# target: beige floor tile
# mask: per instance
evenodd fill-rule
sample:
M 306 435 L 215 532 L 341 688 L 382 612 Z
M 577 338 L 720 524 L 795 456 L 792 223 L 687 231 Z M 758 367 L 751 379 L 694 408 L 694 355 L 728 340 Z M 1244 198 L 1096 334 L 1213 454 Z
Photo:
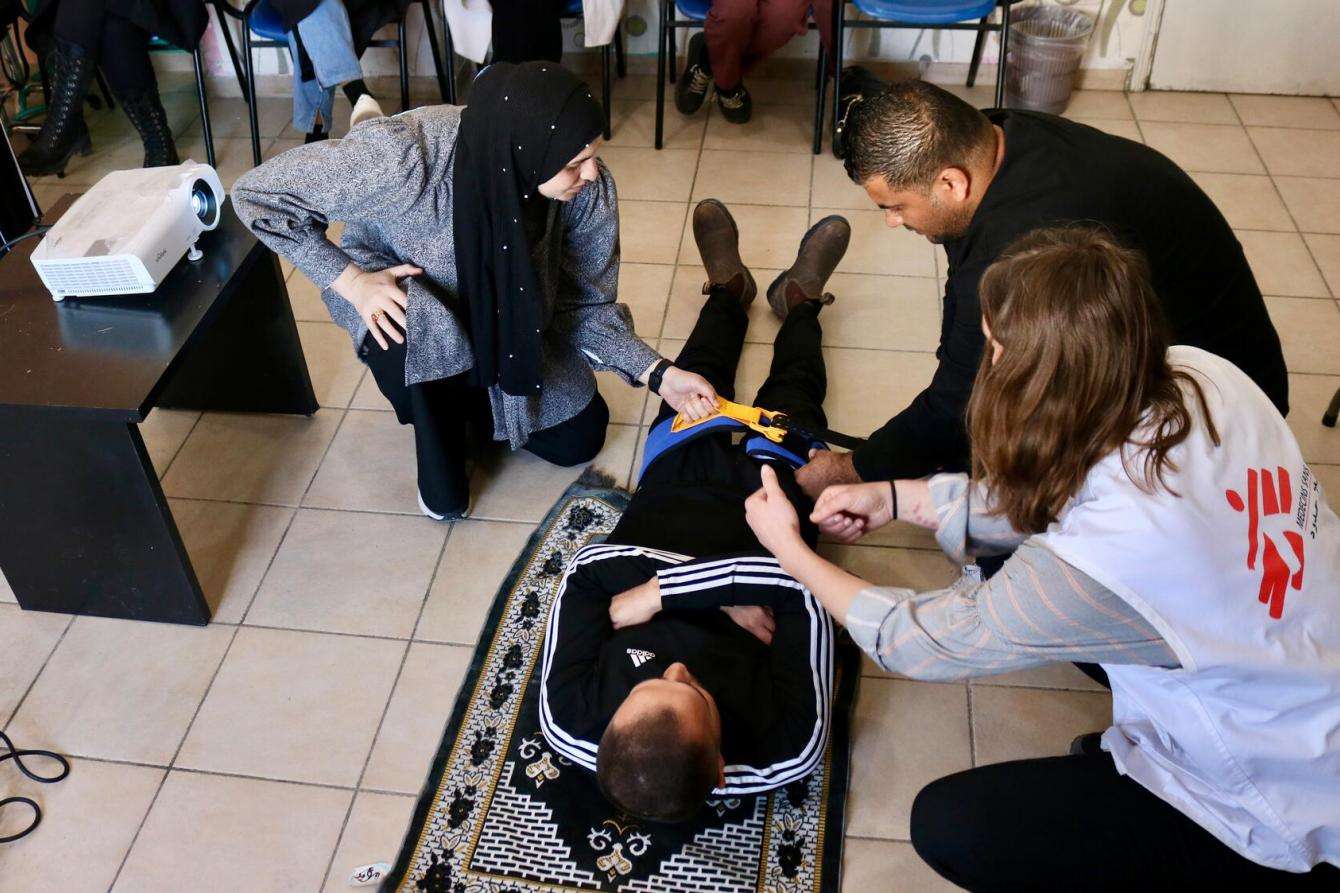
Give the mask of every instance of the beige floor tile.
M 824 331 L 824 345 L 831 347 L 853 347 L 882 350 L 935 351 L 938 345 L 941 316 L 940 293 L 936 280 L 927 278 L 836 273 L 826 287 L 838 300 L 820 315 Z
M 1129 100 L 1136 117 L 1142 121 L 1180 122 L 1210 124 L 1235 124 L 1239 123 L 1233 107 L 1226 96 L 1220 93 L 1173 92 L 1167 91 L 1144 91 L 1129 94 Z
M 1298 373 L 1340 374 L 1340 309 L 1334 301 L 1294 298 L 1266 297 L 1266 303 L 1272 321 L 1282 341 L 1288 371 Z
M 784 77 L 751 76 L 746 82 L 756 107 L 768 105 L 782 105 L 803 106 L 812 112 L 814 105 L 814 83 L 812 79 Z M 756 114 L 767 114 L 769 110 L 761 109 Z
M 639 148 L 608 146 L 601 150 L 600 155 L 615 177 L 619 199 L 670 201 L 687 201 L 691 192 L 698 163 L 698 150 Z
M 706 300 L 701 288 L 706 278 L 705 270 L 699 265 L 682 265 L 674 268 L 674 277 L 662 332 L 663 337 L 683 342 L 690 335 Z M 749 325 L 746 335 L 746 342 L 771 344 L 780 328 L 780 322 L 767 303 L 766 290 L 780 270 L 756 268 L 750 271 L 755 278 L 759 293 L 749 308 Z M 676 353 L 682 346 L 681 342 L 674 345 Z
M 644 338 L 652 339 L 659 338 L 674 270 L 673 266 L 660 264 L 621 263 L 618 284 L 618 300 L 628 306 L 633 317 L 635 333 Z
M 1114 119 L 1074 117 L 1073 120 L 1110 134 L 1137 142 L 1144 142 L 1143 133 L 1140 126 L 1136 121 L 1129 119 Z
M 586 465 L 568 468 L 554 466 L 524 451 L 493 456 L 476 466 L 471 479 L 471 486 L 475 499 L 472 516 L 480 519 L 520 521 L 540 521 L 569 485 L 579 477 Z M 636 441 L 636 430 L 633 426 L 613 424 L 609 427 L 604 447 L 589 465 L 611 474 L 621 487 L 627 482 Z
M 303 502 L 305 506 L 336 509 L 417 514 L 417 464 L 412 426 L 400 425 L 394 413 L 360 410 L 350 410 L 324 459 Z
M 610 421 L 615 424 L 635 425 L 639 423 L 648 394 L 646 387 L 633 387 L 626 383 L 622 377 L 612 372 L 600 372 L 595 375 L 599 392 L 609 407 Z M 651 340 L 652 347 L 656 344 L 656 340 Z
M 363 791 L 357 795 L 336 851 L 323 891 L 327 893 L 346 893 L 350 889 L 349 878 L 354 869 L 378 862 L 394 864 L 411 819 L 415 804 L 415 797 L 374 793 Z
M 241 627 L 174 765 L 187 768 L 330 785 L 353 786 L 359 777 L 406 648 L 405 642 L 282 630 Z
M 411 647 L 390 702 L 361 784 L 365 788 L 416 794 L 422 789 L 441 741 L 445 724 L 451 716 L 458 692 L 469 667 L 472 651 L 467 647 L 416 642 Z
M 704 145 L 708 150 L 745 150 L 779 152 L 812 153 L 813 115 L 811 108 L 803 106 L 771 106 L 758 109 L 747 124 L 738 125 L 727 122 L 715 108 L 709 114 Z
M 1247 131 L 1258 150 L 1267 168 L 1272 175 L 1340 178 L 1340 131 L 1305 130 L 1290 128 L 1274 128 L 1248 127 Z
M 969 723 L 966 688 L 961 684 L 930 684 L 888 679 L 865 678 L 861 682 L 854 718 L 851 782 L 848 805 L 847 833 L 854 836 L 909 840 L 909 817 L 912 800 L 924 785 L 944 775 L 970 768 Z
M 533 532 L 534 525 L 474 520 L 455 523 L 439 564 L 415 635 L 416 639 L 474 646 L 499 588 Z
M 366 372 L 357 389 L 350 405 L 350 409 L 391 412 L 393 408 L 380 391 L 374 377 L 370 372 Z
M 347 407 L 362 376 L 365 367 L 354 352 L 350 339 L 346 331 L 333 323 L 328 322 L 298 322 L 297 326 L 304 355 L 318 403 L 323 406 L 342 409 Z
M 1304 234 L 1304 240 L 1309 250 L 1323 274 L 1332 296 L 1340 296 L 1340 236 L 1312 234 Z
M 923 237 L 903 228 L 891 229 L 886 225 L 883 212 L 878 210 L 859 211 L 819 208 L 811 210 L 811 223 L 835 212 L 848 219 L 852 228 L 851 241 L 847 252 L 838 268 L 839 272 L 934 277 L 936 273 L 934 246 Z
M 829 387 L 825 408 L 831 428 L 859 436 L 870 433 L 908 405 L 915 396 L 929 384 L 937 365 L 933 354 L 887 351 L 869 351 L 838 348 L 824 348 Z
M 6 844 L 0 863 L 5 889 L 30 893 L 103 893 L 109 888 L 154 797 L 165 770 L 159 769 L 79 760 L 65 780 L 53 785 L 35 783 L 14 772 L 7 772 L 4 785 L 5 796 L 26 796 L 37 802 L 43 810 L 42 825 L 22 841 Z M 31 812 L 20 806 L 5 808 L 0 824 L 0 836 L 18 833 L 30 820 Z M 19 742 L 20 746 L 49 747 L 49 743 Z M 34 765 L 35 771 L 48 772 L 46 766 Z
M 242 619 L 275 555 L 293 514 L 290 508 L 209 501 L 173 499 L 170 503 L 172 513 L 198 579 L 216 623 L 237 623 Z
M 1190 175 L 1218 208 L 1233 228 L 1294 232 L 1295 226 L 1270 177 L 1258 175 L 1211 173 L 1194 173 Z
M 166 495 L 184 498 L 206 498 L 297 505 L 315 473 L 342 417 L 341 411 L 322 409 L 310 418 L 274 415 L 206 413 L 181 449 L 163 481 Z
M 961 574 L 961 569 L 937 551 L 850 545 L 820 544 L 819 553 L 842 568 L 874 585 L 907 587 L 919 591 L 924 591 L 944 588 L 955 582 Z
M 1330 376 L 1289 374 L 1290 413 L 1287 418 L 1288 423 L 1299 443 L 1305 460 L 1311 463 L 1340 464 L 1340 427 L 1330 428 L 1321 425 L 1321 418 L 1329 402 L 1340 387 L 1340 377 Z M 1334 499 L 1340 504 L 1340 491 Z
M 938 546 L 931 531 L 908 523 L 889 524 L 883 528 L 865 535 L 857 544 L 862 546 L 908 548 L 938 551 Z
M 12 588 L 4 577 L 3 572 L 0 572 L 0 603 L 10 603 L 17 604 L 17 599 Z
M 1340 234 L 1340 179 L 1328 179 L 1313 177 L 1292 177 L 1276 176 L 1275 181 L 1300 231 L 1319 233 Z
M 1111 695 L 1105 692 L 1087 692 L 980 686 L 972 691 L 972 716 L 976 764 L 983 765 L 1011 760 L 1065 754 L 1072 739 L 1078 735 L 1105 729 L 1111 724 Z
M 942 878 L 918 856 L 909 842 L 866 839 L 848 837 L 844 844 L 842 889 L 846 893 L 936 893 L 961 889 Z
M 352 792 L 284 783 L 173 771 L 164 783 L 114 888 L 117 893 L 180 890 L 186 878 L 193 891 L 273 890 L 314 890 L 321 884 L 352 797 Z
M 1330 465 L 1312 464 L 1311 467 L 1319 480 L 1326 496 L 1327 504 L 1333 507 L 1340 503 L 1340 465 Z
M 1238 126 L 1186 123 L 1173 123 L 1146 121 L 1140 124 L 1146 144 L 1162 153 L 1187 171 L 1239 173 L 1266 173 L 1244 129 Z
M 331 316 L 322 299 L 320 289 L 301 272 L 289 278 L 286 283 L 288 293 L 295 319 L 301 321 L 328 323 L 331 321 Z M 352 342 L 346 334 L 346 344 L 352 351 Z
M 654 147 L 655 125 L 655 102 L 653 98 L 640 100 L 617 100 L 612 101 L 612 137 L 609 143 L 610 147 Z M 672 103 L 667 103 L 663 121 L 663 147 L 670 149 L 698 149 L 702 141 L 706 125 L 706 113 L 687 117 L 680 114 L 675 110 Z
M 853 182 L 847 174 L 842 161 L 833 157 L 828 151 L 813 157 L 813 167 L 811 185 L 811 202 L 814 206 L 855 210 L 875 210 L 875 205 L 862 186 Z
M 215 168 L 225 189 L 231 191 L 236 179 L 254 167 L 250 139 L 223 139 L 215 138 L 214 143 L 216 158 Z M 178 152 L 183 161 L 190 159 L 203 163 L 207 161 L 206 147 L 203 138 L 192 137 L 179 141 Z M 280 141 L 261 137 L 262 159 L 273 157 L 281 151 Z
M 1133 119 L 1132 110 L 1124 92 L 1100 90 L 1078 90 L 1072 93 L 1064 114 L 1066 118 L 1089 119 Z
M 686 202 L 647 201 L 633 201 L 621 198 L 619 202 L 621 255 L 623 262 L 673 264 L 680 249 L 681 236 L 684 230 L 688 206 Z
M 424 517 L 302 509 L 297 513 L 245 619 L 254 625 L 403 638 L 411 636 L 449 526 Z
M 809 206 L 809 191 L 805 188 L 809 181 L 811 162 L 809 157 L 793 153 L 753 151 L 704 150 L 693 189 L 692 202 L 708 198 L 716 198 L 728 204 L 782 205 Z
M 1243 124 L 1251 126 L 1287 127 L 1315 129 L 1340 130 L 1340 115 L 1330 101 L 1323 97 L 1297 96 L 1279 96 L 1252 94 L 1232 94 L 1230 98 Z
M 200 412 L 179 410 L 153 409 L 146 418 L 138 427 L 156 472 L 161 477 L 200 417 Z
M 971 88 L 961 83 L 950 83 L 938 85 L 977 108 L 982 109 L 995 107 L 995 98 L 996 66 L 991 63 L 985 63 L 979 70 L 977 83 Z
M 800 240 L 809 227 L 806 209 L 796 207 L 773 207 L 757 205 L 733 204 L 730 209 L 740 231 L 740 250 L 742 261 L 752 269 L 785 269 L 793 262 Z M 680 265 L 701 265 L 701 260 L 690 225 L 685 225 L 679 257 Z
M 1297 233 L 1269 232 L 1241 230 L 1236 232 L 1259 287 L 1264 294 L 1298 297 L 1330 297 L 1327 287 L 1302 238 Z
M 247 103 L 241 98 L 210 98 L 209 105 L 211 126 L 215 139 L 231 139 L 250 140 L 250 126 Z M 257 104 L 257 112 L 262 148 L 270 140 L 281 135 L 290 126 L 293 115 L 293 104 L 290 99 L 259 97 Z M 188 131 L 191 136 L 203 137 L 198 117 Z
M 3 603 L 0 607 L 0 730 L 4 727 L 13 711 L 46 661 L 71 620 L 70 616 L 43 612 L 27 612 L 13 604 Z
M 198 628 L 81 616 L 73 623 L 10 724 L 9 732 L 20 741 L 41 741 L 45 747 L 68 754 L 166 765 L 172 758 L 228 646 L 234 630 L 225 626 Z
M 1000 686 L 1095 691 L 1105 691 L 1104 687 L 1088 677 L 1073 664 L 1068 662 L 1058 662 L 992 676 L 978 677 L 971 682 L 975 686 Z
M 614 94 L 619 100 L 645 100 L 654 102 L 656 94 L 656 78 L 654 74 L 630 74 L 625 77 L 615 81 Z M 666 103 L 667 121 L 673 110 L 673 86 L 667 80 L 666 87 Z

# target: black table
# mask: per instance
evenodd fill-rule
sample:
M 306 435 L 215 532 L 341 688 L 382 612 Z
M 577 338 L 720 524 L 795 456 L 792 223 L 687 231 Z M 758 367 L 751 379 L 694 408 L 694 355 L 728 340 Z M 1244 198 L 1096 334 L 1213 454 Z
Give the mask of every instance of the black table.
M 137 426 L 154 407 L 312 414 L 318 409 L 277 258 L 244 228 L 227 202 L 218 227 L 200 238 L 201 261 L 181 261 L 154 294 L 53 301 L 28 260 L 36 239 L 24 241 L 0 261 L 0 567 L 24 609 L 192 624 L 206 624 L 211 616 Z M 46 222 L 57 219 L 73 199 L 67 195 L 47 214 Z

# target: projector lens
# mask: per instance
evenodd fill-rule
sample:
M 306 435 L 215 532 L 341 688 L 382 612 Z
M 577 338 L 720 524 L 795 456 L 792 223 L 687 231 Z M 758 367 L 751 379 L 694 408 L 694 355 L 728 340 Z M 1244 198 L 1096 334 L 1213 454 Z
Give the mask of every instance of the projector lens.
M 210 227 L 216 223 L 218 218 L 218 205 L 214 192 L 204 180 L 197 180 L 191 190 L 191 204 L 193 212 L 205 226 Z

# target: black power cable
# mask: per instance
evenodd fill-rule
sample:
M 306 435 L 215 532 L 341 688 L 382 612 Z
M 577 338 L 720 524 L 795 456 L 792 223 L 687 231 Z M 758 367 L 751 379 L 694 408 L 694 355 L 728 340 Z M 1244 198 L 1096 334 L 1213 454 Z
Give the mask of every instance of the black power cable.
M 59 782 L 66 778 L 70 771 L 70 762 L 63 756 L 51 751 L 31 749 L 21 750 L 15 747 L 12 741 L 6 733 L 0 730 L 0 745 L 7 749 L 9 753 L 0 753 L 0 763 L 12 759 L 19 770 L 30 779 L 37 782 L 47 784 Z M 34 814 L 33 820 L 29 826 L 19 833 L 7 836 L 0 836 L 0 844 L 9 843 L 20 839 L 31 833 L 42 821 L 42 811 L 36 802 L 26 797 L 7 797 L 0 800 L 0 814 L 9 804 L 24 804 L 31 808 Z M 56 761 L 63 767 L 58 775 L 48 777 L 37 774 L 24 765 L 22 757 L 41 756 Z

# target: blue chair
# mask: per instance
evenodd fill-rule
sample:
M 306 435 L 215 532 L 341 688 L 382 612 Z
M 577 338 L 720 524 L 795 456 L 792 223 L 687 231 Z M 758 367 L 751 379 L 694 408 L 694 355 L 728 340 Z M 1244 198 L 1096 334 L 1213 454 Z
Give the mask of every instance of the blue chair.
M 608 141 L 611 137 L 611 99 L 612 89 L 611 66 L 611 46 L 616 59 L 618 77 L 623 78 L 626 73 L 626 65 L 622 35 L 622 22 L 615 32 L 612 43 L 602 46 L 602 101 L 605 118 L 604 137 Z M 565 5 L 560 18 L 581 18 L 583 14 L 582 0 L 565 0 Z
M 280 17 L 267 0 L 249 0 L 243 9 L 238 10 L 220 0 L 216 0 L 216 10 L 221 9 L 241 23 L 245 77 L 238 75 L 248 107 L 253 159 L 255 165 L 261 164 L 253 52 L 253 48 L 288 48 L 287 34 Z M 435 25 L 428 0 L 415 0 L 422 8 L 440 92 L 444 102 L 455 104 L 455 77 L 448 78 L 444 74 Z M 402 110 L 410 108 L 406 29 L 406 18 L 402 15 L 397 24 L 397 38 L 372 40 L 367 47 L 397 48 L 398 52 Z M 237 59 L 230 29 L 221 21 L 226 42 L 236 68 Z M 454 58 L 449 29 L 446 35 L 448 57 Z
M 1005 60 L 1007 55 L 1011 6 L 1018 0 L 850 0 L 869 20 L 846 21 L 845 8 L 847 0 L 833 0 L 834 40 L 832 74 L 835 84 L 839 82 L 843 66 L 843 52 L 845 32 L 848 28 L 905 29 L 936 28 L 946 30 L 975 30 L 977 34 L 968 74 L 967 86 L 974 86 L 986 33 L 993 31 L 1000 32 L 1000 60 L 997 71 L 995 105 L 1000 108 L 1004 103 Z M 820 113 L 816 120 L 814 153 L 820 153 L 822 140 L 822 107 L 828 79 L 826 74 L 819 79 L 817 103 Z M 841 118 L 841 104 L 835 99 L 833 126 L 836 133 Z M 1002 11 L 1000 24 L 992 24 L 989 18 L 998 5 Z

